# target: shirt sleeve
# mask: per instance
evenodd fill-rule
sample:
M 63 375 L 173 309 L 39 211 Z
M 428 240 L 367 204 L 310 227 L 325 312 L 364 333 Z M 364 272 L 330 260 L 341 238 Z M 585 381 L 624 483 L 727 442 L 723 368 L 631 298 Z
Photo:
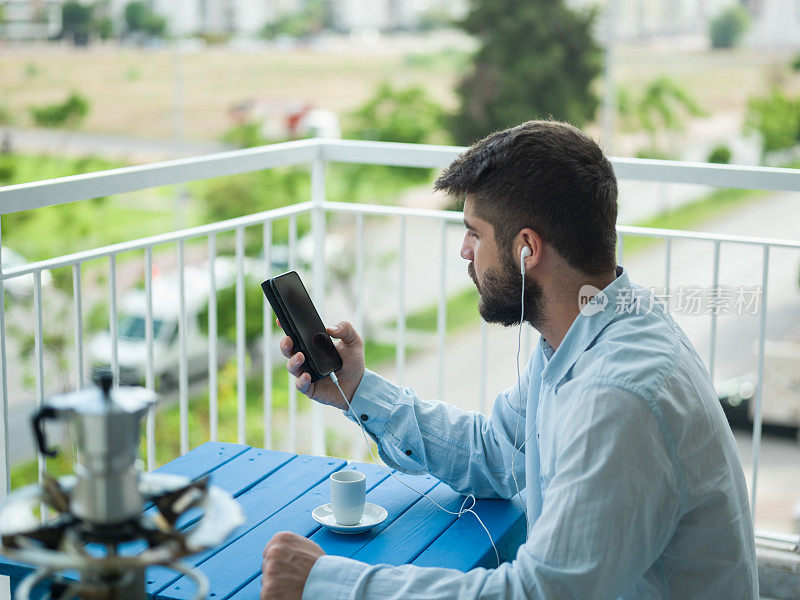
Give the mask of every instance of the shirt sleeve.
M 465 573 L 450 569 L 406 566 L 369 565 L 341 557 L 325 556 L 317 561 L 306 587 L 320 597 L 340 599 L 429 600 L 460 599 L 615 599 L 625 592 L 656 562 L 671 538 L 679 518 L 681 505 L 675 470 L 663 431 L 647 400 L 626 390 L 598 385 L 565 402 L 557 436 L 554 474 L 545 492 L 542 513 L 531 528 L 528 540 L 519 550 L 515 560 L 493 570 L 475 569 Z
M 525 407 L 533 363 L 532 358 L 521 377 L 521 384 L 499 394 L 495 400 L 491 416 L 465 411 L 444 402 L 423 400 L 417 397 L 411 388 L 396 386 L 373 372 L 366 371 L 351 403 L 351 411 L 344 414 L 354 421 L 359 420 L 377 445 L 381 458 L 389 465 L 403 472 L 413 474 L 430 473 L 457 491 L 483 497 L 511 498 L 516 492 L 511 466 L 516 435 L 517 447 L 521 447 L 525 436 Z M 518 485 L 524 489 L 524 453 L 519 452 L 514 464 Z M 520 399 L 519 389 L 525 390 L 524 399 Z

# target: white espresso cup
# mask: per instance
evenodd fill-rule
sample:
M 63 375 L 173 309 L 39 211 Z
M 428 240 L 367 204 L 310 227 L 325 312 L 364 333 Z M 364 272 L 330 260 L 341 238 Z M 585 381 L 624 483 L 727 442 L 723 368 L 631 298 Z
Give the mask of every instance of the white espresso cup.
M 331 494 L 331 506 L 336 522 L 341 525 L 356 525 L 360 520 L 365 508 L 366 478 L 363 473 L 353 470 L 344 470 L 335 472 L 330 476 Z

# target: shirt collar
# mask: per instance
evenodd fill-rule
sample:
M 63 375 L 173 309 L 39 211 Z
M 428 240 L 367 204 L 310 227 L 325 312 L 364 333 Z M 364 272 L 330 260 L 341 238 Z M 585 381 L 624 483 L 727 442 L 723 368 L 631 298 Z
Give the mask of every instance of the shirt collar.
M 616 266 L 616 279 L 594 296 L 578 315 L 572 324 L 557 350 L 553 351 L 552 347 L 541 337 L 540 346 L 547 363 L 542 373 L 543 380 L 550 385 L 558 385 L 584 351 L 588 348 L 597 336 L 617 316 L 619 304 L 633 301 L 630 293 L 631 285 L 627 272 L 622 266 Z

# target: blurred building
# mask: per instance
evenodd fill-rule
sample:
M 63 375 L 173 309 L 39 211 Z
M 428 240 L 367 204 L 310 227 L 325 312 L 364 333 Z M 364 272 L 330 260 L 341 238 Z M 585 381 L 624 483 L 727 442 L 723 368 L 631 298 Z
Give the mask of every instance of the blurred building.
M 573 8 L 606 7 L 611 1 L 616 4 L 615 36 L 622 40 L 644 40 L 683 35 L 706 35 L 709 21 L 727 7 L 736 4 L 745 5 L 753 19 L 745 41 L 749 45 L 763 47 L 800 46 L 800 0 L 566 0 Z M 310 0 L 144 0 L 153 11 L 167 18 L 169 34 L 180 36 L 211 34 L 256 37 L 265 25 L 302 11 Z M 462 18 L 468 9 L 468 0 L 328 0 L 332 25 L 339 31 L 375 30 L 380 31 L 409 30 L 418 28 L 434 14 L 440 22 Z M 65 0 L 0 0 L 0 8 L 5 22 L 0 27 L 4 40 L 43 40 L 57 36 L 61 28 L 61 6 Z M 124 8 L 131 0 L 108 0 L 107 11 L 120 28 L 124 22 Z M 94 0 L 78 0 L 89 5 Z
M 443 18 L 458 19 L 466 13 L 468 6 L 466 0 L 330 0 L 333 21 L 336 28 L 342 31 L 365 29 L 373 29 L 381 31 L 414 29 L 419 27 L 426 15 L 435 14 Z
M 748 8 L 753 20 L 752 26 L 746 38 L 749 45 L 758 46 L 785 46 L 795 48 L 800 48 L 800 0 L 745 0 L 744 4 Z
M 584 8 L 595 6 L 605 7 L 613 1 L 616 5 L 615 36 L 622 40 L 644 40 L 687 35 L 707 35 L 710 20 L 728 7 L 737 4 L 744 6 L 751 15 L 751 25 L 745 40 L 746 45 L 762 47 L 800 46 L 800 0 L 568 0 L 573 7 Z
M 305 8 L 309 0 L 147 0 L 153 11 L 167 19 L 169 34 L 181 36 L 200 34 L 226 34 L 255 38 L 265 25 L 276 22 L 283 17 L 299 13 Z M 334 27 L 342 31 L 371 28 L 379 30 L 412 29 L 418 26 L 423 14 L 430 11 L 456 18 L 464 14 L 467 0 L 328 0 Z M 111 12 L 121 24 L 125 6 L 131 0 L 111 0 Z M 16 0 L 27 4 L 33 0 Z
M 61 5 L 64 0 L 0 0 L 0 11 L 3 17 L 3 22 L 0 26 L 0 31 L 3 39 L 18 41 L 46 40 L 59 34 L 61 30 Z
M 304 0 L 151 0 L 152 7 L 155 12 L 167 18 L 169 24 L 168 28 L 171 34 L 181 36 L 199 34 L 225 34 L 249 36 L 256 36 L 265 24 L 274 22 L 283 16 L 300 11 L 304 4 Z

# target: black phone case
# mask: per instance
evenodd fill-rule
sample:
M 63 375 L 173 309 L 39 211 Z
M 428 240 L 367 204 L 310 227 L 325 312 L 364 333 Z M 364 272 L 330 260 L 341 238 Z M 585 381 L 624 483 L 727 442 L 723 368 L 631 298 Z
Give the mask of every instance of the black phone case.
M 312 382 L 322 379 L 327 373 L 323 375 L 320 371 L 312 353 L 300 335 L 295 323 L 291 309 L 284 301 L 279 291 L 274 284 L 274 277 L 261 283 L 262 289 L 266 297 L 278 319 L 283 330 L 294 342 L 293 353 L 299 351 L 303 352 L 305 359 L 302 370 L 310 374 Z M 341 367 L 341 358 L 339 357 L 337 369 Z M 279 277 L 289 274 L 285 273 Z

